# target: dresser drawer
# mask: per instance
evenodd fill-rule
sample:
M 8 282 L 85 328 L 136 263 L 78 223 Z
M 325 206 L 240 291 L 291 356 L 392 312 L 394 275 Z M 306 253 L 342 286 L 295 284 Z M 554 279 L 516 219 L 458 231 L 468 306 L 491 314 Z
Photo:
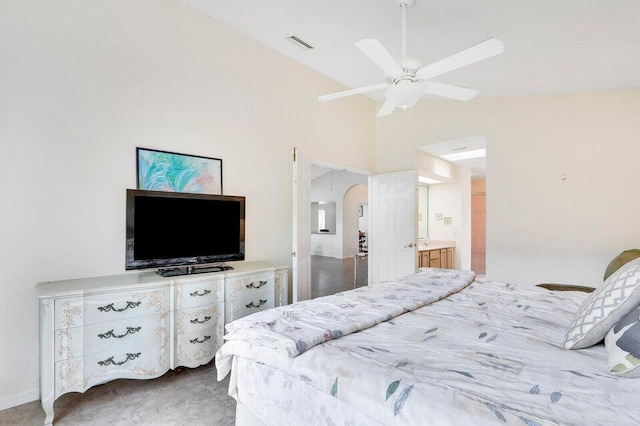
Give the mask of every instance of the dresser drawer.
M 144 317 L 131 318 L 105 323 L 94 324 L 84 327 L 73 327 L 55 330 L 55 361 L 88 355 L 110 349 L 129 346 L 133 344 L 152 345 L 156 342 L 161 342 L 162 336 L 170 326 L 170 317 L 157 314 Z
M 178 335 L 184 334 L 209 328 L 219 325 L 222 333 L 222 326 L 224 319 L 224 302 L 218 302 L 218 303 L 200 307 L 177 310 L 175 314 L 176 331 Z
M 274 292 L 253 294 L 252 292 L 243 292 L 234 299 L 225 301 L 225 322 L 227 323 L 250 314 L 274 307 Z
M 176 365 L 191 367 L 195 367 L 208 362 L 212 359 L 216 352 L 222 344 L 222 323 L 218 323 L 220 324 L 210 328 L 188 333 L 179 334 L 176 339 Z
M 269 293 L 274 294 L 274 271 L 267 271 L 267 272 L 229 278 L 225 290 L 225 300 L 231 300 L 246 294 L 256 294 L 268 292 Z
M 214 304 L 224 300 L 224 279 L 206 279 L 193 282 L 183 282 L 177 283 L 175 289 L 176 305 L 176 309 L 186 308 Z
M 158 377 L 169 370 L 169 347 L 168 330 L 164 329 L 159 332 L 156 340 L 151 343 L 147 342 L 143 344 L 139 342 L 117 348 L 112 348 L 82 357 L 77 357 L 55 362 L 55 393 L 56 397 L 68 392 L 82 392 L 88 388 L 118 378 L 128 378 L 145 379 Z
M 131 291 L 122 291 L 72 298 L 56 299 L 55 304 L 55 330 L 70 327 L 87 325 L 96 323 L 114 321 L 122 319 L 131 318 L 156 314 L 169 315 L 169 288 L 165 288 Z

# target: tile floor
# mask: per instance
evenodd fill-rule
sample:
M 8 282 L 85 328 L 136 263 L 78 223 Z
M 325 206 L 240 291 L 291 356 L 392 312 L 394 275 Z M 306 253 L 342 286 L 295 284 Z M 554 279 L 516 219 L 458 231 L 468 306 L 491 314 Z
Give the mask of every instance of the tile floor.
M 66 394 L 57 399 L 54 405 L 54 425 L 60 426 L 83 425 L 107 425 L 111 426 L 128 425 L 190 425 L 233 426 L 235 417 L 235 400 L 227 395 L 229 375 L 223 382 L 217 382 L 215 366 L 211 363 L 194 369 L 186 368 L 169 372 L 157 379 L 149 380 L 116 380 L 90 389 L 83 394 L 73 393 Z M 0 425 L 23 426 L 42 426 L 45 417 L 39 400 L 0 411 Z
M 235 412 L 235 400 L 227 395 L 229 377 L 217 383 L 215 365 L 211 362 L 206 365 L 192 369 L 186 368 L 169 372 L 155 380 L 116 380 L 90 389 L 83 394 L 75 393 L 66 394 L 57 399 L 54 406 L 54 424 L 58 426 L 101 425 L 117 426 L 122 425 L 176 425 L 193 425 L 230 426 L 234 424 Z M 312 298 L 352 289 L 354 285 L 354 258 L 342 259 L 312 255 L 311 265 L 312 277 Z M 0 426 L 41 426 L 44 421 L 44 414 L 39 400 L 0 411 Z M 358 258 L 357 263 L 357 287 L 367 285 L 367 258 Z
M 332 294 L 354 288 L 354 270 L 356 262 L 353 257 L 345 259 L 339 259 L 331 257 L 319 256 L 311 256 L 311 297 L 314 298 Z M 366 257 L 357 258 L 357 287 L 367 285 L 367 278 L 368 270 Z

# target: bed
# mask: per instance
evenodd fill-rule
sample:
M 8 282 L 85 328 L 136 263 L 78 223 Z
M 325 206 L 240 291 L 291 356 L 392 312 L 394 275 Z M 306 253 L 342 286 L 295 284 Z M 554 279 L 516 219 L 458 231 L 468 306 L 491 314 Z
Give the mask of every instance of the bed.
M 608 300 L 611 292 L 597 290 L 591 294 L 575 291 L 552 291 L 542 288 L 476 280 L 472 272 L 422 268 L 414 274 L 396 280 L 257 313 L 227 325 L 226 342 L 215 357 L 219 380 L 231 373 L 229 392 L 238 402 L 237 424 L 296 425 L 577 425 L 635 425 L 640 421 L 640 380 L 629 377 L 638 374 L 633 365 L 622 368 L 611 364 L 613 357 L 597 335 L 588 336 L 597 343 L 568 341 L 578 328 L 582 333 L 592 321 L 602 328 L 589 306 Z M 640 258 L 636 261 L 630 279 L 638 285 L 623 285 L 623 297 L 617 297 L 616 308 L 605 315 L 607 341 L 613 348 L 616 337 L 640 323 L 640 309 L 634 312 L 640 298 Z M 588 347 L 574 350 L 566 349 L 570 345 Z M 622 298 L 625 312 L 618 308 Z

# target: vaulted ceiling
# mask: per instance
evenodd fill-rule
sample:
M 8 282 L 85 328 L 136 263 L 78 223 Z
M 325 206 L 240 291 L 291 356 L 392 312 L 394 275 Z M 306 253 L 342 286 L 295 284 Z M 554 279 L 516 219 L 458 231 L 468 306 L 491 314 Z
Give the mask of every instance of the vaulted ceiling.
M 429 64 L 489 38 L 496 37 L 504 41 L 506 53 L 437 77 L 434 81 L 479 89 L 481 96 L 504 96 L 640 88 L 640 0 L 568 0 L 546 1 L 516 0 L 417 0 L 407 11 L 407 55 Z M 382 71 L 354 46 L 356 41 L 366 38 L 378 39 L 396 59 L 401 56 L 401 10 L 396 0 L 179 0 L 350 88 L 355 88 L 384 82 Z M 302 49 L 286 38 L 293 35 L 314 47 L 310 50 Z M 382 99 L 382 92 L 371 94 L 374 99 Z M 256 73 L 260 71 L 260 64 L 256 64 Z

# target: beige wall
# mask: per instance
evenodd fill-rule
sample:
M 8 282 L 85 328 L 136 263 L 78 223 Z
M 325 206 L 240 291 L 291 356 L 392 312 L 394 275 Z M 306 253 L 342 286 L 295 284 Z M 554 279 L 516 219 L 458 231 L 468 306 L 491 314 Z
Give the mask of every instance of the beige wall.
M 629 91 L 502 98 L 478 98 L 466 103 L 449 101 L 423 100 L 411 109 L 377 120 L 377 144 L 376 155 L 378 172 L 413 168 L 415 147 L 440 141 L 481 134 L 487 137 L 487 258 L 487 275 L 489 279 L 526 284 L 553 282 L 599 285 L 608 262 L 622 250 L 640 246 L 640 232 L 636 217 L 640 207 L 637 166 L 640 155 L 640 90 Z
M 247 196 L 246 259 L 267 259 L 290 265 L 292 229 L 292 150 L 295 145 L 311 158 L 336 162 L 355 169 L 375 170 L 375 104 L 364 96 L 319 104 L 316 96 L 345 89 L 334 82 L 174 0 L 69 1 L 4 0 L 0 9 L 0 183 L 0 256 L 4 278 L 0 282 L 0 335 L 3 341 L 0 358 L 0 409 L 38 398 L 38 311 L 35 284 L 40 281 L 124 273 L 125 223 L 125 189 L 135 187 L 135 148 L 139 146 L 223 158 L 224 193 Z
M 412 109 L 375 120 L 375 104 L 362 95 L 320 105 L 315 97 L 344 88 L 180 3 L 169 0 L 75 1 L 4 0 L 0 12 L 0 188 L 0 257 L 4 271 L 0 287 L 0 335 L 5 343 L 0 351 L 0 372 L 0 409 L 38 398 L 38 311 L 35 286 L 38 281 L 124 273 L 124 193 L 135 185 L 135 146 L 139 146 L 223 158 L 225 193 L 247 196 L 247 258 L 290 263 L 292 208 L 292 146 L 299 146 L 308 157 L 367 171 L 388 171 L 414 168 L 416 146 L 470 135 L 487 134 L 489 151 L 487 185 L 488 277 L 515 282 L 553 281 L 598 284 L 608 260 L 623 249 L 639 246 L 637 164 L 640 153 L 640 91 L 533 97 L 477 99 L 470 102 L 422 101 Z
M 349 188 L 344 197 L 343 202 L 343 241 L 342 258 L 349 258 L 359 253 L 359 224 L 358 205 L 368 205 L 368 184 L 358 184 Z

